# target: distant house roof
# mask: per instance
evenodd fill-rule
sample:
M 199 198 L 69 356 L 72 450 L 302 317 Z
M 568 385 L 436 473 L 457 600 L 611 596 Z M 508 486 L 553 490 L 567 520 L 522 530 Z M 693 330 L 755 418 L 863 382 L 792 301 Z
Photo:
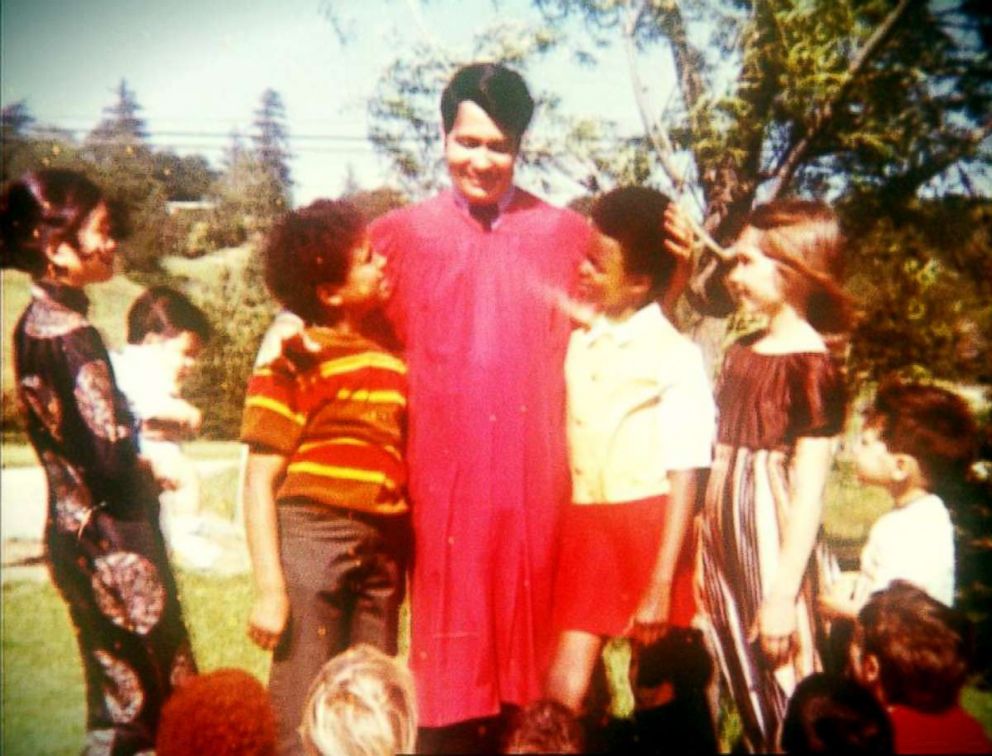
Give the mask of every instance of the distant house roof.
M 174 215 L 179 213 L 203 210 L 212 210 L 217 206 L 215 201 L 201 200 L 199 201 L 170 201 L 166 203 L 167 211 L 169 215 Z

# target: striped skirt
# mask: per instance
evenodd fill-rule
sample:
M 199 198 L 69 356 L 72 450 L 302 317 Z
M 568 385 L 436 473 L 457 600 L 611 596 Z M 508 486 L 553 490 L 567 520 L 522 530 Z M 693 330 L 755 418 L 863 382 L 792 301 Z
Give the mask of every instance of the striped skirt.
M 697 601 L 706 619 L 710 642 L 726 685 L 740 715 L 746 745 L 753 751 L 775 751 L 777 732 L 792 691 L 800 680 L 821 668 L 819 649 L 823 647 L 824 632 L 815 613 L 817 593 L 838 574 L 836 562 L 819 538 L 796 600 L 797 630 L 792 661 L 774 670 L 767 665 L 758 643 L 747 640 L 767 588 L 775 577 L 782 540 L 789 514 L 790 490 L 788 458 L 786 451 L 756 450 L 719 445 L 711 471 L 701 525 L 697 575 Z

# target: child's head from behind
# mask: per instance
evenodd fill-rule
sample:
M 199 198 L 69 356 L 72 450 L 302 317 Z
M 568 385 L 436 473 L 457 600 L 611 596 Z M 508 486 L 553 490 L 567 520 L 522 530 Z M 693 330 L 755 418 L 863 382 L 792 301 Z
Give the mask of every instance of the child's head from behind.
M 584 752 L 584 741 L 582 727 L 569 708 L 554 700 L 542 699 L 521 710 L 513 720 L 504 750 L 507 754 L 567 753 L 574 754 Z
M 894 581 L 887 589 L 874 593 L 860 612 L 850 652 L 850 668 L 854 678 L 868 687 L 886 704 L 897 704 L 928 712 L 940 712 L 956 704 L 970 669 L 972 630 L 966 615 L 932 598 L 924 591 L 905 581 Z
M 780 200 L 757 206 L 749 216 L 745 227 L 734 248 L 734 265 L 728 277 L 729 287 L 744 307 L 769 315 L 782 303 L 790 304 L 819 332 L 834 333 L 846 331 L 851 326 L 849 301 L 841 286 L 843 271 L 843 239 L 837 217 L 830 207 L 822 202 L 792 199 Z
M 580 288 L 584 296 L 608 314 L 616 314 L 640 307 L 662 294 L 670 281 L 677 262 L 673 253 L 666 249 L 667 232 L 664 227 L 664 215 L 670 201 L 665 195 L 653 189 L 631 186 L 614 189 L 596 200 L 590 213 L 597 233 L 593 234 L 586 258 L 580 266 Z
M 265 687 L 253 676 L 240 669 L 226 668 L 193 677 L 176 690 L 163 706 L 157 736 L 156 753 L 162 756 L 188 756 L 192 754 L 213 754 L 217 756 L 270 756 L 275 754 L 276 734 L 275 719 Z
M 348 201 L 323 199 L 284 215 L 270 232 L 265 247 L 265 281 L 272 295 L 285 307 L 309 323 L 334 324 L 348 309 L 364 311 L 379 303 L 384 295 L 381 258 L 371 250 L 367 238 L 365 221 L 360 211 Z
M 887 712 L 871 692 L 855 681 L 839 675 L 816 673 L 802 680 L 796 687 L 789 701 L 781 731 L 781 745 L 783 752 L 791 754 L 830 753 L 891 754 L 894 747 L 892 726 Z
M 975 453 L 977 438 L 977 426 L 968 405 L 960 396 L 938 386 L 904 382 L 892 378 L 881 384 L 873 405 L 866 416 L 864 427 L 856 449 L 855 460 L 859 477 L 862 481 L 892 488 L 899 485 L 910 476 L 921 477 L 925 488 L 937 493 L 964 480 Z
M 305 750 L 309 753 L 339 756 L 390 756 L 395 753 L 412 752 L 415 745 L 417 722 L 415 698 L 412 677 L 401 662 L 368 645 L 360 644 L 336 656 L 325 665 L 311 686 L 304 709 L 301 732 Z

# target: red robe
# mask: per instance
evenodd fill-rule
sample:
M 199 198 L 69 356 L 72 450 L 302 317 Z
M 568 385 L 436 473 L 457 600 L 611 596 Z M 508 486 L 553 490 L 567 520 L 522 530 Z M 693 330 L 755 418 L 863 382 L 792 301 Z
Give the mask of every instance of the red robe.
M 554 641 L 550 615 L 559 513 L 570 496 L 565 442 L 563 361 L 570 329 L 569 319 L 555 303 L 553 293 L 572 293 L 590 233 L 587 221 L 573 212 L 555 208 L 518 189 L 491 231 L 484 230 L 448 192 L 380 218 L 371 228 L 373 246 L 388 258 L 388 274 L 394 289 L 387 313 L 403 344 L 409 368 L 410 423 L 407 453 L 415 544 L 412 590 L 410 663 L 417 683 L 420 725 L 432 727 L 497 713 L 501 703 L 526 704 L 539 697 Z

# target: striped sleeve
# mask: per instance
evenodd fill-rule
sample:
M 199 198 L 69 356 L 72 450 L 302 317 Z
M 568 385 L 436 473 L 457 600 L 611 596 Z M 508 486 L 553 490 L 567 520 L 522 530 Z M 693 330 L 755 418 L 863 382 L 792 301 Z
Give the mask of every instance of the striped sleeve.
M 295 374 L 283 360 L 278 359 L 273 362 L 256 368 L 249 381 L 242 421 L 240 440 L 252 447 L 263 447 L 289 456 L 297 447 L 306 421 L 305 415 L 298 406 L 298 386 Z

